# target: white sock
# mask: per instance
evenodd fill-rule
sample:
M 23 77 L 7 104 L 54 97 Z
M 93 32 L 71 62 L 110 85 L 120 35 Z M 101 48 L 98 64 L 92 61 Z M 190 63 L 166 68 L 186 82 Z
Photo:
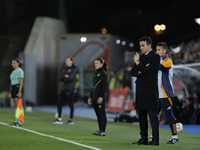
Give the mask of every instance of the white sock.
M 172 138 L 177 139 L 178 139 L 178 136 L 176 135 L 172 135 Z
M 62 121 L 62 118 L 58 118 L 59 121 Z

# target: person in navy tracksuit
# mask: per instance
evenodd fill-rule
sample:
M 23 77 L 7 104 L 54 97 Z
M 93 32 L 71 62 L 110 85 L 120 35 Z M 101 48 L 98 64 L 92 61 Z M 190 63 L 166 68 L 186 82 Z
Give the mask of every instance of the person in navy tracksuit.
M 172 100 L 174 96 L 174 92 L 172 83 L 173 71 L 173 65 L 172 61 L 168 56 L 167 54 L 168 48 L 167 44 L 163 42 L 159 42 L 156 47 L 156 53 L 160 55 L 160 64 L 158 74 L 158 81 L 159 99 L 159 107 L 157 111 L 157 113 L 158 115 L 162 108 L 163 110 L 163 112 L 168 122 L 171 129 L 172 137 L 167 143 L 168 144 L 175 144 L 179 140 L 177 135 L 176 126 L 176 120 L 173 114 L 173 104 Z
M 106 74 L 107 68 L 107 63 L 101 58 L 97 58 L 95 61 L 95 66 L 96 72 L 94 73 L 93 80 L 93 85 L 92 90 L 90 96 L 88 100 L 88 104 L 92 104 L 92 105 L 94 108 L 96 114 L 99 127 L 99 132 L 98 130 L 95 134 L 94 132 L 93 135 L 105 136 L 105 134 L 107 119 L 105 109 L 105 104 L 106 98 L 105 100 L 106 95 L 107 77 L 107 72 Z

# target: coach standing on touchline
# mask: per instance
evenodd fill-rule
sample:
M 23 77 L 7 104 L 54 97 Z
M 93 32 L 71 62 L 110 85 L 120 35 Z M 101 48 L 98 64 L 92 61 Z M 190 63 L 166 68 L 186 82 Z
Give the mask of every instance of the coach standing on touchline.
M 159 145 L 159 136 L 158 117 L 156 111 L 158 107 L 158 88 L 157 84 L 158 80 L 157 78 L 160 61 L 160 56 L 154 52 L 151 47 L 152 47 L 152 41 L 150 37 L 146 36 L 145 36 L 141 38 L 140 38 L 139 42 L 142 54 L 140 57 L 136 52 L 136 54 L 133 59 L 135 63 L 134 67 L 130 71 L 132 76 L 137 77 L 136 84 L 136 109 L 138 110 L 139 114 L 140 133 L 141 137 L 137 142 L 133 142 L 132 144 L 142 145 L 140 144 L 147 145 L 148 143 L 148 122 L 147 115 L 149 114 L 150 121 L 152 130 L 153 138 L 151 143 L 148 144 L 153 145 Z

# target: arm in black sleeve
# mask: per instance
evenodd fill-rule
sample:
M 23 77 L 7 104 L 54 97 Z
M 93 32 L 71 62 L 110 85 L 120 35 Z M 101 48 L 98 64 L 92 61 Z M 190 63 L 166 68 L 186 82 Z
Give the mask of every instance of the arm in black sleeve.
M 94 97 L 93 96 L 93 89 L 92 89 L 90 94 L 90 98 Z
M 101 76 L 101 83 L 102 87 L 101 85 L 102 89 L 101 87 L 100 97 L 102 97 L 103 98 L 105 94 L 106 90 L 107 81 L 107 77 L 106 73 L 102 73 Z
M 64 78 L 64 80 L 62 81 L 67 82 L 71 82 L 76 80 L 77 68 L 73 68 L 75 69 L 72 69 L 70 73 L 68 78 Z
M 63 71 L 61 71 L 57 77 L 57 78 L 59 81 L 63 81 L 65 78 L 64 73 L 63 75 Z
M 137 77 L 139 72 L 139 71 L 136 64 L 135 64 L 133 68 L 130 70 L 131 76 Z
M 154 55 L 154 56 L 151 61 L 150 60 L 149 66 L 147 66 L 141 63 L 138 64 L 137 67 L 143 74 L 148 74 L 152 72 L 152 71 L 156 69 L 156 71 L 159 67 L 160 61 L 160 56 L 158 54 Z

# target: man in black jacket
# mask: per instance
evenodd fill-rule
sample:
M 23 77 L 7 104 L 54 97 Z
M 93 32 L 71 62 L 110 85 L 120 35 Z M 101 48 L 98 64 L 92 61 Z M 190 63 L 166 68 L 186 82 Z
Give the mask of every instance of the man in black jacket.
M 60 82 L 61 80 L 61 90 L 59 94 L 57 103 L 58 117 L 55 121 L 52 122 L 52 124 L 63 124 L 62 117 L 61 118 L 62 110 L 62 106 L 67 99 L 68 104 L 70 108 L 70 118 L 67 123 L 68 124 L 74 124 L 73 119 L 74 108 L 73 101 L 73 94 L 75 86 L 76 80 L 77 68 L 73 63 L 73 58 L 71 57 L 67 57 L 66 60 L 66 65 L 61 71 L 57 78 Z
M 131 71 L 130 71 L 132 76 L 137 77 L 136 84 L 136 109 L 138 110 L 139 114 L 140 131 L 141 139 L 140 138 L 138 142 L 133 142 L 132 144 L 142 145 L 141 144 L 147 145 L 148 143 L 148 122 L 147 115 L 149 114 L 150 121 L 152 129 L 153 139 L 150 145 L 159 145 L 159 133 L 158 120 L 158 116 L 156 115 L 156 111 L 158 107 L 158 93 L 157 78 L 160 61 L 160 56 L 154 52 L 151 47 L 152 45 L 152 41 L 150 37 L 144 36 L 139 40 L 140 42 L 140 47 L 142 54 L 140 57 L 136 52 L 136 56 L 135 54 L 134 59 L 135 64 Z

